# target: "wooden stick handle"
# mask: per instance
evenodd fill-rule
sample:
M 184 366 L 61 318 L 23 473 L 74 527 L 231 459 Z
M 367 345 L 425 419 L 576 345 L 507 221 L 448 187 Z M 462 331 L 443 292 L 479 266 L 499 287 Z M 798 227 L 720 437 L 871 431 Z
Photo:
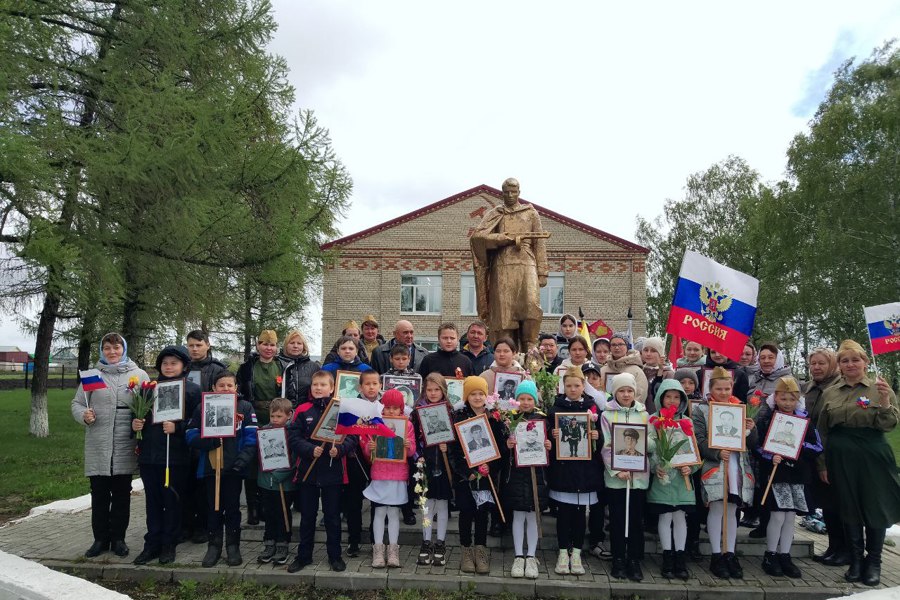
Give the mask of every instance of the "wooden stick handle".
M 686 490 L 691 491 L 693 491 L 693 489 L 689 475 L 683 475 L 686 487 Z
M 723 510 L 722 542 L 722 551 L 727 553 L 728 517 L 728 498 L 730 489 L 728 475 L 728 460 L 726 460 L 723 467 L 724 479 Z
M 497 507 L 502 521 L 505 525 L 506 521 L 500 500 L 497 493 L 492 479 L 490 473 L 488 473 L 487 477 L 494 497 L 496 502 Z
M 761 504 L 764 505 L 772 485 L 775 474 L 779 465 L 774 465 L 762 498 Z
M 624 535 L 626 539 L 628 538 L 630 515 L 630 500 L 631 482 L 630 478 L 626 480 L 626 501 L 625 524 L 625 530 Z
M 280 497 L 283 515 L 285 527 L 286 532 L 290 535 L 290 527 L 285 497 L 283 488 L 283 484 L 279 483 L 279 487 Z
M 217 513 L 220 509 L 220 499 L 221 479 L 222 457 L 222 446 L 220 445 L 215 451 L 216 462 L 215 471 L 215 490 L 214 509 Z
M 446 451 L 441 452 L 444 464 L 451 487 L 453 487 L 453 474 L 451 469 L 449 463 Z
M 538 530 L 538 537 L 542 538 L 541 510 L 541 506 L 540 508 L 536 477 L 536 470 L 534 466 L 530 467 L 531 473 L 533 500 L 535 511 L 537 528 Z

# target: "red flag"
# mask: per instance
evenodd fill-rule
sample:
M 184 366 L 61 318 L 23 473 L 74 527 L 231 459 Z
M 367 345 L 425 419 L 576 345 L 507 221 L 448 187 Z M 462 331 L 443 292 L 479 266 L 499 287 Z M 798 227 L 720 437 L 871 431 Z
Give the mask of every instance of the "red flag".
M 673 366 L 677 366 L 677 360 L 683 356 L 683 348 L 680 336 L 676 335 L 671 336 L 670 348 L 667 357 Z
M 599 319 L 588 325 L 588 331 L 597 338 L 608 338 L 612 335 L 613 331 L 602 319 Z

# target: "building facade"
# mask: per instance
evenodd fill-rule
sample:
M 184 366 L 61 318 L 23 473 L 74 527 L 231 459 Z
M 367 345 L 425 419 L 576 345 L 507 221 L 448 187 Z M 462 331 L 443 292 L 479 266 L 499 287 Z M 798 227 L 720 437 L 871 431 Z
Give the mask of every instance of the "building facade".
M 503 202 L 500 190 L 481 185 L 368 229 L 323 245 L 323 249 L 335 252 L 335 258 L 324 273 L 322 353 L 328 352 L 347 320 L 360 321 L 365 314 L 374 314 L 379 320 L 382 335 L 389 340 L 396 320 L 405 319 L 413 323 L 417 341 L 432 349 L 437 339 L 437 326 L 444 321 L 454 322 L 462 330 L 477 317 L 474 278 L 468 237 L 490 207 Z M 600 317 L 616 331 L 626 329 L 628 308 L 632 308 L 634 335 L 644 335 L 646 320 L 646 282 L 645 265 L 648 249 L 581 223 L 531 202 L 541 217 L 543 228 L 552 234 L 547 244 L 550 273 L 547 286 L 541 289 L 541 305 L 545 313 L 541 331 L 557 332 L 559 318 L 566 313 L 577 314 L 580 306 L 589 322 Z

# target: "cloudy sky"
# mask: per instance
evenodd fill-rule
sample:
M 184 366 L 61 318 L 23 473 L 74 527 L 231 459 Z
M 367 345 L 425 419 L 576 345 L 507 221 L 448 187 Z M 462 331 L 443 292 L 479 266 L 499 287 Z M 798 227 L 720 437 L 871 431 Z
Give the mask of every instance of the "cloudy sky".
M 634 240 L 635 218 L 659 215 L 665 199 L 680 197 L 686 177 L 732 154 L 742 156 L 769 181 L 783 177 L 785 152 L 792 137 L 805 128 L 831 82 L 834 69 L 849 58 L 865 59 L 875 47 L 900 33 L 900 4 L 894 1 L 824 2 L 668 2 L 609 3 L 592 1 L 459 1 L 451 3 L 349 0 L 273 0 L 278 29 L 270 50 L 286 58 L 300 108 L 313 108 L 355 181 L 352 204 L 340 227 L 342 234 L 352 233 L 482 183 L 497 187 L 509 175 L 520 179 L 523 197 L 625 238 Z M 0 324 L 0 344 L 19 344 L 33 350 L 33 340 L 5 316 Z M 306 327 L 317 348 L 320 310 L 311 306 Z

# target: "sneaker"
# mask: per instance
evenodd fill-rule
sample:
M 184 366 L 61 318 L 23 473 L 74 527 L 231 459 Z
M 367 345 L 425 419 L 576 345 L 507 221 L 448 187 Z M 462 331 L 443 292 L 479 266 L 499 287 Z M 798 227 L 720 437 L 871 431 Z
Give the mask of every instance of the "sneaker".
M 446 548 L 444 540 L 438 540 L 433 547 L 433 555 L 432 566 L 444 566 L 446 563 Z
M 524 574 L 525 578 L 530 579 L 537 579 L 539 574 L 538 569 L 538 564 L 536 558 L 530 556 L 525 559 L 525 563 Z
M 274 565 L 283 565 L 287 563 L 288 556 L 289 552 L 289 542 L 280 542 L 276 544 L 275 553 L 273 557 L 272 561 Z
M 612 555 L 607 546 L 607 542 L 598 542 L 590 549 L 590 554 L 595 557 L 602 560 L 612 560 Z
M 611 577 L 618 579 L 623 579 L 627 578 L 626 565 L 625 560 L 620 558 L 613 558 L 611 571 L 610 572 Z
M 580 548 L 572 549 L 572 553 L 570 563 L 570 573 L 574 575 L 585 575 L 585 570 L 581 558 L 581 554 L 582 550 Z
M 346 553 L 348 557 L 355 558 L 359 556 L 360 552 L 360 548 L 358 544 L 350 544 L 347 548 Z
M 272 561 L 275 553 L 275 544 L 274 540 L 264 540 L 264 546 L 262 552 L 258 556 L 258 563 L 262 564 L 266 564 Z
M 559 549 L 558 559 L 554 570 L 556 574 L 564 575 L 570 574 L 570 569 L 569 556 L 568 551 L 564 549 Z
M 428 565 L 432 563 L 432 559 L 433 547 L 430 541 L 423 541 L 420 548 L 417 561 L 417 565 Z
M 626 572 L 628 579 L 633 580 L 631 581 L 639 582 L 643 580 L 643 575 L 640 560 L 630 559 L 626 563 Z
M 511 570 L 510 574 L 512 578 L 523 578 L 525 575 L 525 557 L 517 556 L 514 560 Z

